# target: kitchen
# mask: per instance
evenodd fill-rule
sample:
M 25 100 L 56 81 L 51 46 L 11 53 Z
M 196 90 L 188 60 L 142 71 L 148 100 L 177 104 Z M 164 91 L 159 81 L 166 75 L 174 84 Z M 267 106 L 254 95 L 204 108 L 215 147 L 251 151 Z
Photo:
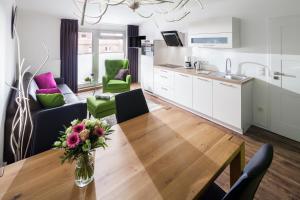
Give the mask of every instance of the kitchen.
M 289 122 L 289 131 L 284 131 L 282 127 L 287 127 L 287 125 L 278 128 L 274 128 L 279 119 L 275 119 L 278 115 L 278 111 L 270 106 L 268 102 L 276 100 L 270 100 L 270 94 L 274 81 L 283 80 L 286 76 L 275 71 L 270 65 L 270 56 L 273 53 L 261 54 L 257 54 L 244 52 L 245 39 L 242 30 L 246 27 L 241 27 L 243 24 L 243 20 L 233 17 L 223 17 L 219 18 L 208 19 L 198 22 L 192 22 L 188 27 L 186 33 L 180 33 L 180 31 L 162 32 L 162 39 L 154 40 L 147 43 L 146 54 L 142 55 L 141 60 L 141 76 L 142 87 L 154 95 L 207 119 L 240 133 L 245 133 L 250 126 L 253 125 L 266 129 L 294 140 L 299 141 L 300 139 L 296 120 L 292 120 L 293 125 Z M 277 21 L 282 21 L 282 19 L 271 19 L 267 22 L 270 29 L 279 25 Z M 294 95 L 288 100 L 294 102 L 287 107 L 299 107 L 299 101 L 294 101 L 300 97 Z M 298 108 L 288 113 L 284 113 L 286 121 L 296 116 Z M 268 31 L 267 36 L 268 38 L 276 34 Z M 273 41 L 269 41 L 275 44 L 279 42 L 275 36 Z M 277 102 L 277 107 L 283 108 L 282 102 Z M 293 73 L 297 73 L 295 67 L 291 65 Z M 299 79 L 291 79 L 291 81 L 299 81 Z M 276 36 L 280 34 L 277 30 Z M 287 29 L 287 34 L 291 31 Z

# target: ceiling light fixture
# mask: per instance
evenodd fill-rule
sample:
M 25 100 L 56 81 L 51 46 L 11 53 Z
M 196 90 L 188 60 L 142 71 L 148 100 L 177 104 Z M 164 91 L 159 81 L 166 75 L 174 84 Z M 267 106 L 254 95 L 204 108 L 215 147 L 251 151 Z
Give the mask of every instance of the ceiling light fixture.
M 194 2 L 199 7 L 202 9 L 204 8 L 201 0 L 73 0 L 77 10 L 75 13 L 75 15 L 81 18 L 81 25 L 85 25 L 85 22 L 89 24 L 98 24 L 106 13 L 109 7 L 124 5 L 129 8 L 139 16 L 143 18 L 151 18 L 155 16 L 163 16 L 167 22 L 176 22 L 180 21 L 186 17 L 191 13 L 191 6 L 195 8 L 195 5 L 187 5 Z M 95 8 L 97 13 L 96 15 L 91 15 L 87 14 L 89 9 L 95 12 Z

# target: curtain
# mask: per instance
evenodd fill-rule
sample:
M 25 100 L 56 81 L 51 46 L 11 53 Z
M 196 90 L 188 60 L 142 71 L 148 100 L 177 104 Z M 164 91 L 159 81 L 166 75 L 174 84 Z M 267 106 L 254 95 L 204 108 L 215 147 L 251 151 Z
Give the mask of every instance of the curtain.
M 61 77 L 64 78 L 65 83 L 67 84 L 74 93 L 78 93 L 78 83 L 77 79 L 78 75 L 78 20 L 64 19 L 62 19 L 61 22 L 60 44 L 61 69 Z
M 138 82 L 138 70 L 139 56 L 139 52 L 138 48 L 130 48 L 128 45 L 128 51 L 129 69 L 130 73 L 132 77 L 132 82 L 134 83 Z M 132 25 L 128 25 L 127 30 L 128 42 L 130 37 L 135 37 L 139 36 L 139 26 Z M 129 42 L 128 43 L 129 45 Z

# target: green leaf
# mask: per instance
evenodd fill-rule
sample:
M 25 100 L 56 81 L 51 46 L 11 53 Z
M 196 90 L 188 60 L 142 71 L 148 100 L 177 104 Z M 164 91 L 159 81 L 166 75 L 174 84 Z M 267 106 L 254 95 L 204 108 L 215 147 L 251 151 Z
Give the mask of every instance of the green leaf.
M 60 147 L 62 143 L 60 141 L 56 141 L 55 143 L 54 141 L 54 146 L 56 147 Z

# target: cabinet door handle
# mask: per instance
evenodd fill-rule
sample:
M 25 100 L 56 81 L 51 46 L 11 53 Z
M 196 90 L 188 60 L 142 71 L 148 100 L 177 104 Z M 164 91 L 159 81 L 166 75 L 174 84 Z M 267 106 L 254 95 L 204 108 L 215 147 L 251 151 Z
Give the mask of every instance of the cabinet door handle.
M 188 76 L 183 74 L 179 74 L 179 75 L 184 77 L 188 77 Z
M 169 77 L 161 75 L 160 77 L 163 78 L 167 79 Z
M 210 81 L 206 79 L 196 78 L 199 80 L 207 82 L 211 82 Z
M 162 72 L 169 73 L 167 71 L 163 70 L 160 71 Z
M 163 90 L 168 91 L 168 89 L 163 87 L 160 88 Z
M 233 88 L 235 88 L 235 86 L 230 84 L 222 83 L 219 84 L 221 85 Z
M 283 72 L 282 76 L 292 78 L 296 78 L 298 77 L 294 75 L 284 74 Z

